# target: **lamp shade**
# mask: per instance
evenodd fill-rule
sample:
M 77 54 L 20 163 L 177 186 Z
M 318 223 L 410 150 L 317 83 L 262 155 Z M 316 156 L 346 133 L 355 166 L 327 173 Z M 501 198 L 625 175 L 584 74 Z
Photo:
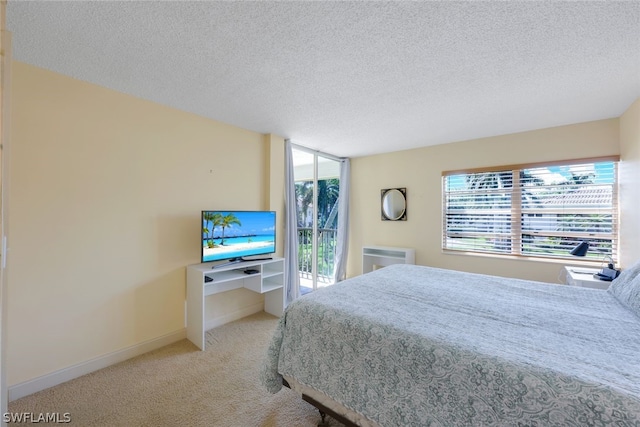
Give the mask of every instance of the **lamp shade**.
M 588 251 L 589 247 L 589 243 L 585 241 L 583 241 L 579 244 L 573 249 L 570 252 L 571 255 L 578 256 L 582 257 L 585 256 Z

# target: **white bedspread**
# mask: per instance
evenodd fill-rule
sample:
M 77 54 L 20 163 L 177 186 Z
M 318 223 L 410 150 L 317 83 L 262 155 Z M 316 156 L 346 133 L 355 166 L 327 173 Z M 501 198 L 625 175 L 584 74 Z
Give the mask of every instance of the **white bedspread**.
M 518 280 L 410 265 L 394 265 L 351 279 L 302 297 L 288 307 L 274 335 L 262 376 L 263 382 L 271 392 L 277 392 L 281 386 L 281 373 L 290 376 L 382 426 L 474 426 L 497 425 L 560 426 L 640 426 L 640 319 L 606 291 Z

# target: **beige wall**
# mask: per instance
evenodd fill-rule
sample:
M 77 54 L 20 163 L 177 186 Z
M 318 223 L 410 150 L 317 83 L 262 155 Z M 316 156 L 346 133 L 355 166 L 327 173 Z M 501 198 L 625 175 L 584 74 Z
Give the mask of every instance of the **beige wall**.
M 198 262 L 199 211 L 206 208 L 283 210 L 284 140 L 272 135 L 261 135 L 148 102 L 21 63 L 13 63 L 12 92 L 12 142 L 8 281 L 9 285 L 8 384 L 13 385 L 181 330 L 184 326 L 185 265 Z M 622 195 L 633 194 L 623 202 L 623 222 L 634 221 L 637 237 L 639 188 L 625 183 L 638 183 L 639 101 L 621 118 L 353 159 L 349 277 L 361 272 L 361 246 L 368 244 L 415 247 L 418 264 L 557 282 L 561 264 L 441 254 L 440 247 L 441 171 L 464 168 L 618 154 L 623 153 Z M 408 222 L 381 222 L 379 210 L 380 188 L 408 187 Z M 207 309 L 219 318 L 260 303 L 262 297 L 242 289 L 208 301 Z M 638 253 L 638 240 L 622 237 L 623 254 Z M 282 231 L 278 237 L 278 252 L 282 252 Z M 283 216 L 278 214 L 280 231 Z
M 200 210 L 205 209 L 280 209 L 278 182 L 273 193 L 265 192 L 265 182 L 279 179 L 277 171 L 270 168 L 270 159 L 283 152 L 282 138 L 265 136 L 125 95 L 18 62 L 13 64 L 12 99 L 12 148 L 8 274 L 9 292 L 8 367 L 9 386 L 184 329 L 185 265 L 199 262 Z M 207 303 L 217 318 L 260 303 L 263 297 L 246 290 L 236 290 Z
M 551 282 L 559 282 L 560 272 L 563 264 L 551 262 L 530 262 L 522 260 L 473 256 L 443 254 L 441 250 L 441 175 L 443 171 L 534 162 L 613 155 L 619 154 L 619 119 L 606 120 L 442 145 L 352 159 L 352 185 L 350 245 L 348 276 L 354 276 L 361 272 L 361 249 L 363 245 L 377 245 L 416 248 L 416 264 Z M 396 222 L 380 221 L 380 189 L 406 186 L 408 220 Z
M 640 259 L 640 97 L 629 108 L 620 118 L 620 149 L 621 153 L 620 176 L 620 210 L 622 227 L 620 237 L 621 266 L 627 267 Z

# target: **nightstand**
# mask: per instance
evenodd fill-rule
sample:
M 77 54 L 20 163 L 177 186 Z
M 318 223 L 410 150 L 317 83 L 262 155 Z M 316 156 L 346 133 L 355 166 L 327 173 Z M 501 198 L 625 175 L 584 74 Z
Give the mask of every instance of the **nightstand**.
M 601 289 L 607 289 L 612 282 L 601 280 L 593 276 L 596 273 L 601 269 L 577 267 L 569 266 L 564 266 L 565 278 L 565 284 L 572 286 L 576 286 Z

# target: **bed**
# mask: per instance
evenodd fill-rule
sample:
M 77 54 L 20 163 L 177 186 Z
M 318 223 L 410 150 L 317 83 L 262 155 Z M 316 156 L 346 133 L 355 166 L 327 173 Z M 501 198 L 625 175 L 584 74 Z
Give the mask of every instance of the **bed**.
M 393 265 L 308 294 L 290 304 L 279 321 L 270 344 L 260 380 L 270 392 L 276 393 L 286 384 L 323 410 L 327 409 L 353 425 L 368 426 L 640 426 L 640 262 L 619 275 L 608 290 L 573 287 L 411 265 Z

